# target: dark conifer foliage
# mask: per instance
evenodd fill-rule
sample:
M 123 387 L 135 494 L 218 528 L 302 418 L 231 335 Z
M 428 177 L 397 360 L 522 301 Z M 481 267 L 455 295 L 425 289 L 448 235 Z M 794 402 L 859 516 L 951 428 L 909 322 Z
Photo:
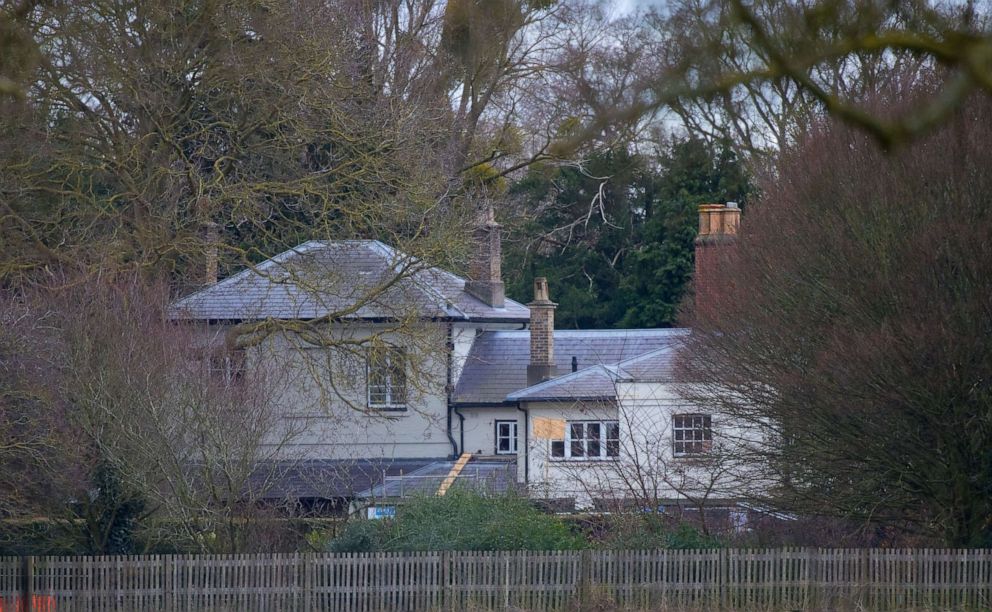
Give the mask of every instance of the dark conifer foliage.
M 723 143 L 711 143 L 698 139 L 683 139 L 664 144 L 651 153 L 640 153 L 626 147 L 599 152 L 581 167 L 567 167 L 550 173 L 538 167 L 512 189 L 519 205 L 531 216 L 529 222 L 514 230 L 507 252 L 508 295 L 526 303 L 533 276 L 548 276 L 553 299 L 558 302 L 557 323 L 560 328 L 623 327 L 661 327 L 675 324 L 678 306 L 693 270 L 693 241 L 697 227 L 696 207 L 703 202 L 747 201 L 752 190 L 746 169 L 730 147 Z

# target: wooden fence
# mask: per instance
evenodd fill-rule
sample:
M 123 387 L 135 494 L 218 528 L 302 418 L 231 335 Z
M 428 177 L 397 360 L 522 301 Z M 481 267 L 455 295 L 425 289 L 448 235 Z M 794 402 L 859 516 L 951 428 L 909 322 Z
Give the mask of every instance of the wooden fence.
M 582 604 L 630 609 L 734 609 L 757 610 L 802 609 L 992 609 L 992 550 L 884 549 L 779 549 L 757 550 L 493 552 L 448 552 L 353 554 L 203 555 L 84 557 L 0 557 L 0 611 L 127 610 L 427 610 L 576 609 Z

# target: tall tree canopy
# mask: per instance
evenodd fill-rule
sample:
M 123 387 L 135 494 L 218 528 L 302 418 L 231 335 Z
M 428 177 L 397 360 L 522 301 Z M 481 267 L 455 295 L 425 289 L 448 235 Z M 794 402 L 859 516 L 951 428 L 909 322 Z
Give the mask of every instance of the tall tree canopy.
M 358 59 L 347 54 L 346 35 L 334 13 L 317 2 L 243 3 L 177 0 L 154 4 L 116 0 L 97 4 L 57 3 L 41 5 L 31 17 L 43 54 L 24 104 L 12 105 L 1 123 L 3 252 L 0 277 L 48 266 L 136 267 L 195 283 L 200 280 L 196 267 L 208 242 L 219 242 L 223 258 L 238 266 L 297 244 L 306 238 L 389 235 L 413 251 L 425 252 L 424 216 L 438 213 L 438 196 L 445 182 L 430 161 L 443 134 L 429 127 L 439 108 L 391 105 L 377 98 L 354 69 Z M 220 225 L 220 238 L 208 238 L 201 232 L 207 222 Z
M 973 91 L 992 93 L 992 33 L 987 2 L 965 2 L 865 0 L 672 0 L 651 11 L 645 21 L 658 38 L 653 64 L 635 83 L 631 104 L 606 109 L 570 141 L 574 144 L 599 132 L 605 124 L 628 122 L 640 116 L 673 109 L 693 130 L 731 137 L 742 147 L 766 153 L 791 143 L 811 114 L 827 113 L 872 135 L 882 146 L 903 146 L 945 121 Z M 939 68 L 945 72 L 945 87 L 919 99 L 896 115 L 865 106 L 865 94 L 882 88 L 896 70 Z M 558 147 L 567 151 L 568 142 Z
M 203 253 L 219 247 L 222 273 L 315 238 L 376 237 L 429 261 L 457 268 L 465 261 L 468 211 L 462 174 L 484 164 L 487 177 L 526 164 L 542 150 L 536 137 L 525 148 L 519 127 L 526 106 L 529 125 L 554 124 L 555 111 L 544 114 L 526 100 L 525 80 L 550 66 L 552 53 L 567 25 L 553 1 L 483 3 L 430 0 L 376 2 L 294 0 L 235 2 L 113 0 L 106 2 L 9 3 L 0 7 L 1 80 L 14 95 L 0 96 L 0 225 L 3 229 L 0 278 L 9 283 L 48 267 L 137 268 L 193 286 L 200 280 Z

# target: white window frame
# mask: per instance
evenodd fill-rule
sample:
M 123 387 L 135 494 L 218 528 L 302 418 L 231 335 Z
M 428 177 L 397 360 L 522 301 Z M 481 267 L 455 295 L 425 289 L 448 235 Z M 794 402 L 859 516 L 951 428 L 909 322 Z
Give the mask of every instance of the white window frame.
M 693 457 L 704 456 L 712 451 L 712 415 L 703 413 L 681 413 L 672 415 L 672 451 L 674 457 Z
M 403 411 L 407 410 L 406 357 L 405 351 L 401 348 L 390 348 L 383 351 L 378 351 L 378 356 L 369 355 L 366 364 L 366 379 L 367 403 L 370 408 L 383 411 Z M 382 368 L 382 373 L 384 402 L 373 401 L 373 368 Z M 397 385 L 394 379 L 395 372 L 394 365 L 399 359 L 402 369 L 402 384 Z
M 552 460 L 589 461 L 607 461 L 618 460 L 620 453 L 620 436 L 618 420 L 574 420 L 566 422 L 566 435 L 564 440 L 551 440 L 550 454 Z M 599 446 L 597 455 L 593 456 L 588 455 L 589 444 L 591 440 L 596 440 Z M 591 425 L 597 425 L 599 429 L 598 439 L 589 437 L 589 430 Z M 576 441 L 583 443 L 583 454 L 573 454 L 573 445 Z M 583 438 L 573 438 L 573 426 L 581 426 Z M 555 443 L 563 445 L 563 455 L 554 455 Z M 608 437 L 608 432 L 611 427 L 615 428 L 616 434 L 615 438 Z M 611 447 L 614 452 L 610 454 Z
M 518 420 L 495 420 L 495 451 L 497 455 L 513 455 L 518 454 Z M 500 450 L 500 439 L 508 437 L 510 442 L 509 446 L 509 450 Z M 501 425 L 506 425 L 510 427 L 510 432 L 509 436 L 502 436 L 500 432 Z

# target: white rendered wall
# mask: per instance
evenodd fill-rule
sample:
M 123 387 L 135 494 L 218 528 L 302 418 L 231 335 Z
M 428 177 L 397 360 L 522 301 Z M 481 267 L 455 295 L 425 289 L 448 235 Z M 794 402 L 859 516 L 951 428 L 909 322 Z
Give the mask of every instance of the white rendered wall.
M 464 452 L 480 455 L 496 455 L 495 425 L 497 420 L 504 421 L 516 421 L 518 429 L 518 446 L 523 444 L 524 424 L 523 413 L 519 411 L 513 406 L 494 408 L 462 408 L 458 411 L 464 416 Z
M 302 344 L 290 335 L 272 336 L 256 350 L 270 365 L 270 371 L 283 380 L 282 392 L 276 399 L 283 415 L 283 429 L 297 431 L 289 444 L 278 431 L 273 437 L 273 444 L 283 444 L 286 456 L 334 459 L 359 458 L 444 458 L 454 452 L 446 433 L 447 416 L 445 331 L 442 326 L 421 330 L 413 341 L 401 334 L 387 333 L 372 326 L 352 326 L 338 332 L 337 340 L 354 341 L 378 332 L 384 341 L 406 349 L 408 358 L 406 411 L 388 411 L 372 408 L 368 404 L 366 362 L 360 345 L 341 348 L 313 347 Z
M 641 503 L 662 503 L 676 501 L 737 500 L 763 485 L 758 467 L 752 463 L 746 451 L 749 443 L 755 439 L 750 429 L 709 407 L 694 405 L 680 396 L 673 385 L 664 383 L 618 383 L 619 407 L 602 402 L 528 403 L 532 432 L 534 419 L 591 420 L 618 420 L 620 429 L 620 456 L 616 459 L 580 460 L 551 458 L 549 441 L 532 437 L 527 446 L 528 483 L 531 495 L 541 498 L 575 498 L 580 507 L 588 506 L 596 498 L 636 500 Z M 672 416 L 682 413 L 710 414 L 713 437 L 711 453 L 692 457 L 675 457 L 673 445 Z

